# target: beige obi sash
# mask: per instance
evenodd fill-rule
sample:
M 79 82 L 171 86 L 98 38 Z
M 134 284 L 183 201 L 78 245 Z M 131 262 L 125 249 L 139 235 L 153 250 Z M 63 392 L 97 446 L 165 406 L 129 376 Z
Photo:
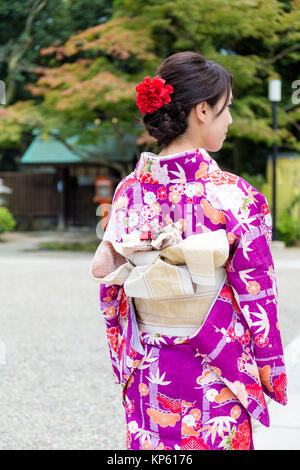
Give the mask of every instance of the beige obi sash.
M 123 242 L 112 242 L 104 240 L 97 249 L 90 271 L 93 278 L 102 283 L 123 285 L 126 295 L 133 297 L 136 309 L 137 320 L 141 331 L 173 335 L 184 335 L 193 333 L 203 322 L 226 277 L 225 263 L 229 255 L 229 246 L 226 231 L 222 229 L 189 236 L 183 240 L 181 234 L 181 226 L 176 222 L 163 228 L 159 236 L 154 240 L 140 241 L 141 232 L 137 230 L 123 236 Z

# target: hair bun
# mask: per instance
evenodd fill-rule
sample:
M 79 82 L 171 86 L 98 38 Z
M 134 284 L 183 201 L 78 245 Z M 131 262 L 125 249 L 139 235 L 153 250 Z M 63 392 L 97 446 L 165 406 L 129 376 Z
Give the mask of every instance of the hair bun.
M 215 118 L 220 114 L 226 106 L 229 100 L 232 83 L 232 75 L 221 65 L 211 60 L 207 60 L 199 53 L 192 51 L 186 51 L 173 54 L 165 59 L 156 71 L 156 76 L 160 77 L 162 81 L 172 87 L 172 97 L 171 102 L 158 103 L 162 106 L 153 111 L 145 113 L 142 121 L 148 133 L 158 141 L 158 145 L 168 146 L 175 138 L 183 134 L 186 130 L 188 126 L 188 117 L 193 107 L 200 103 L 205 101 L 213 108 L 220 99 L 226 94 L 225 102 Z

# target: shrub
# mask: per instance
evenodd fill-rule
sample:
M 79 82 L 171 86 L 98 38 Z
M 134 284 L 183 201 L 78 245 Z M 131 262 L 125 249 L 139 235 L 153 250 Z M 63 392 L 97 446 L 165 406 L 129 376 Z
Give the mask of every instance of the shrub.
M 300 240 L 300 232 L 299 221 L 292 218 L 289 211 L 286 211 L 278 217 L 278 221 L 276 225 L 279 240 L 284 241 L 287 246 L 296 245 Z
M 16 222 L 13 217 L 10 211 L 5 207 L 0 207 L 0 234 L 5 232 L 14 230 L 15 226 L 16 226 Z

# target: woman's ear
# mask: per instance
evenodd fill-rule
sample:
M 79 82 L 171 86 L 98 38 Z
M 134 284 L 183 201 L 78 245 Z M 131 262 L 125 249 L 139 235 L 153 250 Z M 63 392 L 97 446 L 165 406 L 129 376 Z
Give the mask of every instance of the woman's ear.
M 207 102 L 200 102 L 202 103 L 198 103 L 193 109 L 195 113 L 195 117 L 201 122 L 205 122 L 208 116 L 208 106 Z

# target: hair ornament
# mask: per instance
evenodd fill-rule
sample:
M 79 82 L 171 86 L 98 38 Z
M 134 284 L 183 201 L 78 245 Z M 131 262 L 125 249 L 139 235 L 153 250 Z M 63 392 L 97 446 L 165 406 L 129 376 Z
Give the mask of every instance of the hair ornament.
M 167 84 L 165 85 L 166 80 L 157 75 L 151 81 L 150 76 L 145 77 L 142 82 L 136 86 L 137 95 L 136 100 L 137 105 L 139 109 L 142 114 L 148 113 L 152 113 L 163 106 L 163 105 L 171 102 L 170 94 L 174 91 L 172 85 Z

